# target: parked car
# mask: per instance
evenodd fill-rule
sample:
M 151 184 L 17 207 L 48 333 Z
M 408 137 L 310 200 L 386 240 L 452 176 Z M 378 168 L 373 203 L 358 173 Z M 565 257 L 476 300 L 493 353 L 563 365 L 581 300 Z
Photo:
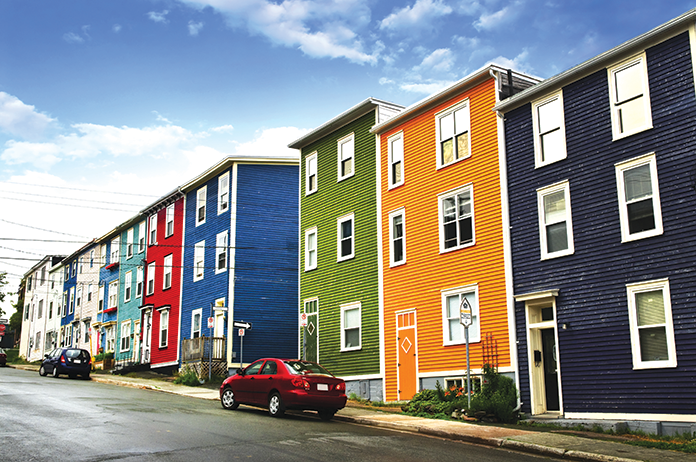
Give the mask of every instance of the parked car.
M 222 384 L 220 390 L 220 397 L 223 408 L 233 410 L 242 404 L 267 408 L 271 416 L 280 417 L 288 409 L 317 411 L 322 420 L 330 420 L 338 410 L 344 408 L 347 400 L 345 392 L 346 388 L 344 380 L 336 377 L 320 365 L 309 361 L 266 358 L 254 362 L 244 369 L 237 369 L 236 374 L 227 378 Z
M 0 348 L 0 365 L 5 366 L 6 366 L 7 358 L 7 356 L 3 349 Z
M 66 374 L 73 379 L 78 375 L 85 379 L 89 379 L 91 370 L 91 355 L 89 351 L 83 349 L 62 347 L 54 349 L 51 353 L 46 354 L 39 371 L 40 376 L 44 376 L 51 374 L 55 377 L 59 377 L 60 374 Z

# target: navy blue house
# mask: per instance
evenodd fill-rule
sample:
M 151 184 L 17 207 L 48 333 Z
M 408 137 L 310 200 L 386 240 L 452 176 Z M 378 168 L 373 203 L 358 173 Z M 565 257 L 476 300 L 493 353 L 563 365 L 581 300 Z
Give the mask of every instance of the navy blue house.
M 228 157 L 180 188 L 186 196 L 181 321 L 182 359 L 196 361 L 199 344 L 195 339 L 209 337 L 217 338 L 213 351 L 215 356 L 222 356 L 228 371 L 264 356 L 295 357 L 298 350 L 297 324 L 298 268 L 298 161 L 294 159 L 272 158 L 238 158 Z M 233 321 L 252 323 L 252 329 L 244 332 L 242 352 L 239 330 L 233 326 Z M 219 345 L 224 345 L 224 351 L 218 353 Z M 212 317 L 212 327 L 208 327 L 208 319 Z
M 495 107 L 504 120 L 509 232 L 509 270 L 513 276 L 514 310 L 518 350 L 519 384 L 523 411 L 534 415 L 554 413 L 570 418 L 696 423 L 696 139 L 696 96 L 693 67 L 696 9 L 502 102 Z

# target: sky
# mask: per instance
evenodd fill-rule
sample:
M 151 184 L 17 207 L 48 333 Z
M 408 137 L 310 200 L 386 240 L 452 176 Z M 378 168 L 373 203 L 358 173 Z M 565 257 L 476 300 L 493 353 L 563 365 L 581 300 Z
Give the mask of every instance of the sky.
M 551 77 L 645 32 L 696 7 L 696 1 L 555 0 L 330 0 L 0 0 L 0 272 L 6 272 L 9 284 L 4 291 L 15 292 L 22 276 L 45 254 L 69 255 L 93 238 L 102 236 L 149 204 L 227 156 L 298 156 L 286 145 L 368 97 L 373 97 L 408 106 L 492 62 L 541 78 Z M 11 315 L 16 296 L 10 295 L 0 308 Z

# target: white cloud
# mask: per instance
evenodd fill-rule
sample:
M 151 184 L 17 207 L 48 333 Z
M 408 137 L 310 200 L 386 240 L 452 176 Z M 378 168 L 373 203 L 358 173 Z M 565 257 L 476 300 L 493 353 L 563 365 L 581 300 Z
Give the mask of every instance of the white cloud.
M 13 165 L 27 163 L 33 164 L 36 168 L 44 169 L 48 169 L 57 163 L 61 160 L 61 148 L 57 145 L 53 143 L 42 143 L 20 142 L 10 140 L 5 145 L 6 149 L 0 154 L 0 158 L 9 165 Z
M 117 33 L 121 31 L 122 27 L 120 24 L 114 24 L 112 27 L 112 31 L 115 33 Z
M 428 81 L 430 82 L 418 83 L 405 83 L 400 85 L 401 89 L 407 92 L 429 95 L 433 94 L 455 83 L 454 81 Z
M 169 124 L 173 123 L 168 119 L 160 114 L 159 113 L 158 111 L 152 111 L 152 113 L 156 115 L 156 120 L 159 121 Z
M 199 22 L 197 23 L 193 21 L 189 21 L 188 25 L 189 35 L 194 36 L 198 36 L 198 35 L 200 31 L 203 27 L 203 22 Z
M 303 136 L 309 130 L 292 127 L 278 127 L 258 131 L 256 136 L 252 141 L 237 144 L 234 156 L 258 156 L 267 157 L 271 156 L 278 157 L 299 157 L 299 151 L 287 147 L 287 145 Z
M 527 49 L 524 49 L 521 53 L 512 59 L 507 58 L 502 56 L 499 56 L 487 62 L 486 65 L 493 63 L 503 67 L 512 69 L 532 75 L 533 68 L 530 63 L 527 62 L 527 58 L 529 57 L 529 53 Z
M 381 85 L 386 85 L 392 84 L 396 83 L 392 80 L 385 77 L 383 77 L 379 79 L 378 83 Z
M 84 39 L 80 36 L 76 34 L 73 32 L 69 32 L 63 35 L 63 39 L 68 43 L 73 44 L 80 44 L 84 42 Z
M 456 58 L 450 49 L 446 48 L 442 48 L 434 51 L 423 59 L 423 60 L 419 65 L 414 67 L 413 70 L 419 72 L 449 72 L 452 68 L 456 59 Z
M 153 21 L 157 23 L 169 23 L 165 16 L 170 12 L 167 10 L 163 10 L 162 12 L 158 12 L 152 11 L 147 13 L 148 18 Z
M 480 39 L 477 37 L 470 37 L 458 36 L 454 35 L 451 42 L 462 47 L 472 49 L 478 47 L 480 43 Z
M 16 97 L 4 92 L 0 92 L 0 130 L 27 139 L 35 139 L 41 136 L 47 127 L 56 120 L 44 114 L 36 112 L 35 107 L 24 103 Z
M 402 31 L 411 32 L 414 28 L 419 29 L 428 28 L 432 27 L 432 21 L 440 17 L 448 15 L 452 13 L 452 8 L 441 1 L 443 0 L 417 0 L 413 6 L 407 6 L 390 14 L 380 22 L 380 29 L 392 31 Z
M 215 127 L 210 129 L 209 131 L 214 132 L 230 132 L 234 130 L 234 127 L 231 125 L 222 125 L 224 126 Z
M 512 21 L 517 15 L 518 8 L 522 3 L 521 1 L 517 1 L 493 13 L 485 13 L 480 16 L 478 20 L 474 22 L 474 27 L 479 31 L 484 30 L 489 31 L 499 27 Z

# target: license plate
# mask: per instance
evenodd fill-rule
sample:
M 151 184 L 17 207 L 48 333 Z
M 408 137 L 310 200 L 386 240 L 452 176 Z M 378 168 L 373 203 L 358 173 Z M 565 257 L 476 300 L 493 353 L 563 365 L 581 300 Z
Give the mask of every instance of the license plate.
M 81 362 L 81 360 L 77 359 L 76 359 L 72 361 L 74 362 L 72 363 L 80 364 Z
M 320 391 L 328 391 L 328 385 L 326 384 L 317 384 L 317 390 Z

